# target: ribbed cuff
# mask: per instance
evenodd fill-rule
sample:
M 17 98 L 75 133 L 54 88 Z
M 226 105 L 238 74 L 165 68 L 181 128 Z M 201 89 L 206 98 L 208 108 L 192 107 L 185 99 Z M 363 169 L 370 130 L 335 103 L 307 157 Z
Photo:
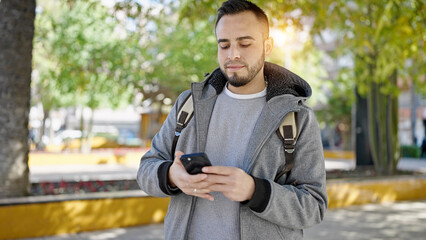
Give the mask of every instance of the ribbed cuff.
M 247 206 L 252 210 L 259 213 L 264 211 L 268 205 L 271 193 L 271 187 L 269 182 L 265 179 L 255 178 L 257 177 L 251 176 L 254 180 L 255 184 L 255 190 L 253 195 L 251 199 L 246 201 L 241 202 L 242 205 Z
M 160 165 L 157 172 L 159 181 L 159 186 L 162 191 L 166 194 L 169 195 L 176 195 L 180 193 L 181 193 L 181 190 L 180 189 L 176 187 L 174 188 L 172 187 L 168 184 L 169 180 L 168 176 L 169 170 L 173 162 L 169 161 L 171 162 L 167 161 L 169 162 L 165 162 Z

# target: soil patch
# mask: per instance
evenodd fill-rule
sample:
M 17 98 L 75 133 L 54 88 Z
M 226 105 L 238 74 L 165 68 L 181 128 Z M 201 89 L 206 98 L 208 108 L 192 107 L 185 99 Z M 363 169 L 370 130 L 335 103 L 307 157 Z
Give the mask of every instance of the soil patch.
M 353 170 L 337 170 L 327 171 L 326 179 L 333 179 L 354 178 L 354 179 L 361 178 L 371 178 L 389 176 L 413 175 L 420 175 L 420 173 L 411 171 L 404 171 L 398 170 L 392 175 L 384 175 L 378 174 L 374 167 L 375 166 L 358 166 Z

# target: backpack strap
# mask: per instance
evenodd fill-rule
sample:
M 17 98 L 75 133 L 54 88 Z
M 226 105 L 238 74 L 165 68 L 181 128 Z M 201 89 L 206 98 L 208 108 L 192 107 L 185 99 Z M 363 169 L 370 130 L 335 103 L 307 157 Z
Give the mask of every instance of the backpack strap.
M 276 182 L 281 177 L 285 174 L 291 171 L 291 170 L 294 165 L 294 152 L 295 146 L 297 139 L 298 131 L 296 123 L 296 112 L 291 112 L 286 115 L 284 120 L 276 131 L 278 136 L 282 141 L 284 145 L 285 156 L 286 158 L 286 163 L 283 171 L 280 172 L 276 177 L 274 181 Z
M 172 149 L 172 158 L 174 158 L 177 143 L 180 136 L 182 130 L 186 127 L 188 122 L 189 122 L 193 115 L 194 110 L 193 106 L 193 102 L 192 95 L 191 93 L 184 101 L 179 110 L 178 111 L 177 118 L 177 122 L 175 130 L 175 135 L 173 140 Z

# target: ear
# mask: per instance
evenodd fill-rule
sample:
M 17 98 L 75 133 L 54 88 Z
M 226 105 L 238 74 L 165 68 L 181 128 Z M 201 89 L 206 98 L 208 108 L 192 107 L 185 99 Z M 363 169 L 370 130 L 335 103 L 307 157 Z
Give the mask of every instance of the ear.
M 268 57 L 272 52 L 274 41 L 272 37 L 268 37 L 264 42 L 265 57 Z

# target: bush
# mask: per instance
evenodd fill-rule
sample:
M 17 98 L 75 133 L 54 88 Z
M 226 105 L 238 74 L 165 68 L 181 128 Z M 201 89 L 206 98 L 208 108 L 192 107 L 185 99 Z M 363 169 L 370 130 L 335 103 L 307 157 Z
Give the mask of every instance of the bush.
M 401 156 L 403 157 L 416 158 L 420 158 L 421 152 L 421 148 L 415 145 L 404 145 L 402 146 L 401 147 Z

